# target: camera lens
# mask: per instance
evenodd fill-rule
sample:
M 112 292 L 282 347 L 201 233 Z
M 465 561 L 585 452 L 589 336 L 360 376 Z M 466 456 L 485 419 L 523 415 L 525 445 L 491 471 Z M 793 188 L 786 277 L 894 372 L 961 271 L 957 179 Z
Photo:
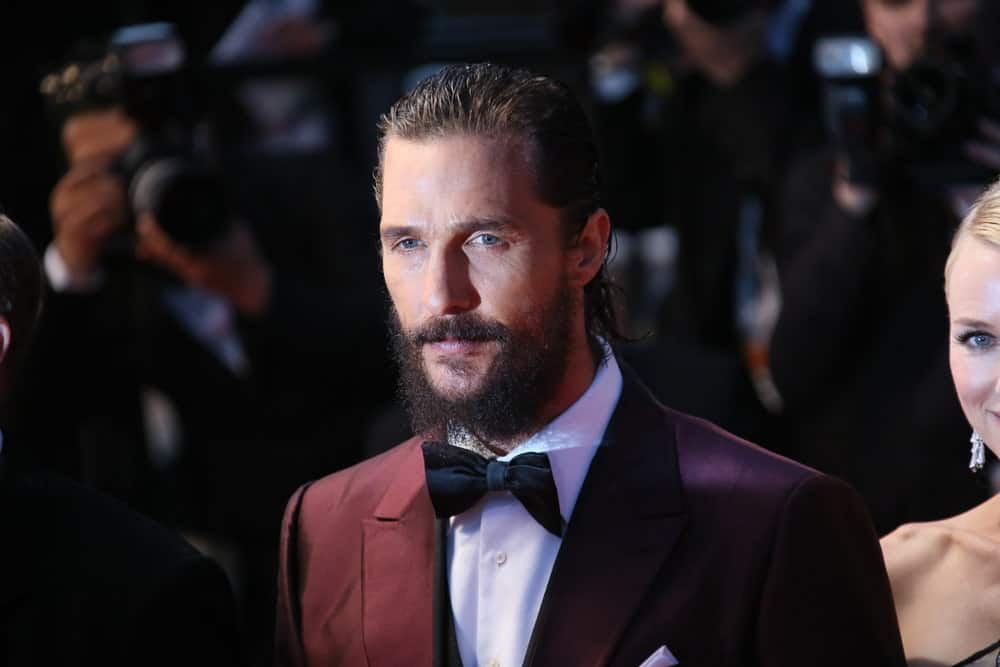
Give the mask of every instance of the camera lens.
M 230 219 L 223 186 L 219 177 L 208 169 L 178 156 L 171 156 L 149 160 L 136 171 L 129 189 L 133 208 L 137 212 L 151 212 L 159 225 L 172 240 L 194 251 L 205 249 L 223 237 L 229 229 Z
M 896 113 L 904 127 L 920 135 L 931 135 L 936 133 L 954 113 L 957 105 L 959 80 L 960 74 L 953 66 L 934 60 L 926 59 L 917 62 L 898 76 L 893 87 L 893 101 Z

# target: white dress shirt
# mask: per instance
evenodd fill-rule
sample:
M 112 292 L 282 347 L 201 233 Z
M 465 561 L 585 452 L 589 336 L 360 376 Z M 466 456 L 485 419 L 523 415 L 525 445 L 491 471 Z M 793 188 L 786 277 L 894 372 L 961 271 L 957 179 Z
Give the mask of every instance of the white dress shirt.
M 510 493 L 487 493 L 475 506 L 451 519 L 448 543 L 449 588 L 459 651 L 465 667 L 516 667 L 522 664 L 561 540 L 542 527 Z M 499 460 L 506 461 L 524 452 L 543 452 L 548 454 L 563 519 L 569 522 L 582 485 L 621 393 L 622 376 L 614 357 L 609 354 L 605 362 L 599 366 L 591 386 L 573 405 L 539 432 Z

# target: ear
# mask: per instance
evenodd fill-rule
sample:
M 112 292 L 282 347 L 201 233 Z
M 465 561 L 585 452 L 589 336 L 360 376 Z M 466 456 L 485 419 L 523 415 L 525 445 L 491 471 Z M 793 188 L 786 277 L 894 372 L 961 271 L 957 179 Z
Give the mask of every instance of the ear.
M 6 317 L 0 316 L 0 364 L 1 366 L 10 348 L 12 342 L 11 329 L 9 322 Z
M 568 270 L 570 284 L 574 286 L 583 287 L 596 277 L 600 270 L 607 254 L 610 232 L 610 218 L 605 209 L 599 208 L 590 215 L 579 233 L 575 242 L 568 254 L 570 263 Z

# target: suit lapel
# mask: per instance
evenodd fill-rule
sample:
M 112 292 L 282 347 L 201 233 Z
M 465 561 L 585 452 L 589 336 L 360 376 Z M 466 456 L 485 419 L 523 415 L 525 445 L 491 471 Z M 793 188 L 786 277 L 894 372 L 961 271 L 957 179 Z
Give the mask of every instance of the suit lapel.
M 667 414 L 648 394 L 629 369 L 622 367 L 624 378 L 622 394 L 602 444 L 592 462 L 557 557 L 527 651 L 524 665 L 574 664 L 600 665 L 609 663 L 615 649 L 649 585 L 677 543 L 685 522 L 674 432 Z
M 432 660 L 432 608 L 433 590 L 434 512 L 426 489 L 422 454 L 419 444 L 411 446 L 387 492 L 363 526 L 363 577 L 362 588 L 364 612 L 363 628 L 364 642 L 370 665 L 374 667 L 405 664 L 430 665 Z

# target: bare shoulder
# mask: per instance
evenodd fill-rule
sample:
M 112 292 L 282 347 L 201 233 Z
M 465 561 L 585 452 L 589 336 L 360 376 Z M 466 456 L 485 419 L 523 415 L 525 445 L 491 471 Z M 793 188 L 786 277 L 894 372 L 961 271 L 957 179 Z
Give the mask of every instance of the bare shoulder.
M 952 664 L 994 642 L 1000 631 L 1000 542 L 977 521 L 981 511 L 977 508 L 968 513 L 940 521 L 903 525 L 882 539 L 881 544 L 889 577 L 907 659 L 931 660 L 934 664 Z
M 961 548 L 955 528 L 946 521 L 927 522 L 904 524 L 882 538 L 880 542 L 888 572 L 894 589 L 898 586 L 929 575 L 945 563 L 956 548 Z
M 881 546 L 897 606 L 902 609 L 912 604 L 923 605 L 941 596 L 951 598 L 955 596 L 981 598 L 981 602 L 988 602 L 993 614 L 1000 618 L 1000 542 L 987 533 L 972 529 L 959 517 L 932 522 L 905 524 L 881 539 Z
M 964 515 L 940 521 L 904 524 L 880 540 L 889 576 L 903 581 L 931 573 L 940 568 L 975 567 L 981 572 L 1000 582 L 1000 544 L 995 537 L 975 528 L 966 520 Z

